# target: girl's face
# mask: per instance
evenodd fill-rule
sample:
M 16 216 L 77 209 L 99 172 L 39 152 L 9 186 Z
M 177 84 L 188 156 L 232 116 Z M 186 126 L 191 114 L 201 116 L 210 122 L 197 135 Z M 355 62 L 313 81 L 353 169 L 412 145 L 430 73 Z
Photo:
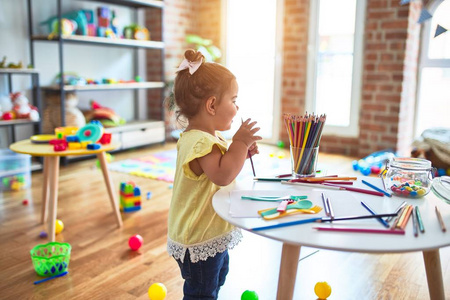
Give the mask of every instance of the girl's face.
M 220 100 L 216 110 L 216 130 L 222 131 L 229 130 L 231 126 L 232 121 L 236 114 L 239 108 L 236 103 L 238 91 L 238 86 L 237 81 L 233 79 L 231 83 L 230 87 L 223 95 L 222 99 Z

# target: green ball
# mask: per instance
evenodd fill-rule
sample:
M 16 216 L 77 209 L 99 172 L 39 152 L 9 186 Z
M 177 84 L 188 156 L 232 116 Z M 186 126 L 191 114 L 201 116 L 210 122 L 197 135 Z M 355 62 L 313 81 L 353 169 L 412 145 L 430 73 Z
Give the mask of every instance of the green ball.
M 284 142 L 283 141 L 279 141 L 278 140 L 277 145 L 279 148 L 284 148 L 285 146 Z
M 241 300 L 257 300 L 259 299 L 258 294 L 254 291 L 246 290 L 241 296 Z

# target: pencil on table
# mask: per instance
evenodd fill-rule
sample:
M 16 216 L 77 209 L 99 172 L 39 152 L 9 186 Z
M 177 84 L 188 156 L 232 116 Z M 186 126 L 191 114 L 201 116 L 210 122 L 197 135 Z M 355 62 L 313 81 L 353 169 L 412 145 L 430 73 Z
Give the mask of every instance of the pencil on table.
M 332 221 L 334 218 L 334 212 L 332 208 L 331 201 L 329 197 L 327 197 L 326 200 L 326 202 L 328 206 L 330 217 Z
M 375 215 L 377 213 L 374 211 L 368 206 L 365 202 L 361 201 L 361 203 L 371 214 Z M 389 224 L 383 219 L 381 218 L 376 219 L 384 226 L 388 228 L 389 228 Z
M 412 209 L 413 211 L 413 206 L 411 205 L 409 205 L 404 219 L 400 226 L 400 229 L 404 230 L 408 222 L 411 215 Z
M 413 230 L 413 233 L 415 237 L 418 237 L 418 225 L 417 216 L 414 209 L 412 211 Z
M 368 186 L 375 190 L 376 191 L 380 192 L 387 196 L 388 197 L 392 197 L 392 195 L 391 194 L 386 192 L 385 190 L 381 189 L 374 185 L 364 180 L 362 180 L 362 184 L 363 183 Z
M 441 230 L 444 232 L 446 232 L 446 228 L 441 215 L 439 210 L 437 206 L 435 206 L 435 210 L 438 220 L 440 224 Z
M 325 212 L 326 216 L 330 216 L 329 209 L 328 211 L 328 206 L 326 202 L 326 198 L 323 192 L 322 194 L 322 199 Z
M 396 227 L 398 228 L 402 224 L 407 212 L 409 205 L 406 205 L 402 210 L 396 223 L 395 226 Z
M 401 212 L 402 208 L 406 206 L 407 202 L 405 200 L 395 211 L 395 213 L 399 214 Z M 387 218 L 386 221 L 389 222 L 393 219 L 391 218 Z
M 247 151 L 251 165 L 252 168 L 253 176 L 256 177 L 256 175 L 253 162 L 252 157 L 250 151 L 250 150 Z M 241 117 L 241 123 L 243 123 L 243 119 Z
M 418 206 L 415 206 L 415 212 L 417 217 L 419 228 L 422 233 L 426 232 L 425 231 L 423 223 L 420 212 Z

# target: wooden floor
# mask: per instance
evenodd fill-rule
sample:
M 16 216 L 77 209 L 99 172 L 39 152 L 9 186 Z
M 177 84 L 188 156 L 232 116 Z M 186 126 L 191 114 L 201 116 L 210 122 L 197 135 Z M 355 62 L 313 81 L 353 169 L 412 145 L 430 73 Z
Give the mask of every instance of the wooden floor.
M 38 234 L 47 227 L 40 223 L 42 174 L 38 172 L 32 175 L 32 186 L 30 190 L 0 194 L 0 299 L 148 299 L 147 292 L 149 286 L 155 282 L 163 282 L 168 290 L 167 299 L 182 299 L 182 283 L 177 264 L 166 252 L 167 215 L 172 191 L 169 183 L 137 177 L 121 173 L 111 172 L 114 183 L 118 189 L 120 181 L 132 180 L 141 187 L 144 196 L 151 190 L 152 199 L 143 201 L 143 208 L 139 212 L 123 214 L 124 226 L 120 231 L 116 225 L 100 170 L 96 168 L 94 159 L 61 166 L 57 217 L 64 222 L 65 228 L 55 239 L 72 244 L 69 275 L 33 286 L 34 281 L 40 279 L 35 273 L 30 258 L 30 249 L 36 245 L 45 242 Z M 330 299 L 429 299 L 424 266 L 421 252 L 379 255 L 320 250 L 303 247 L 301 253 L 294 299 L 315 299 L 314 286 L 317 281 L 327 281 L 333 289 Z M 226 283 L 220 292 L 219 299 L 239 299 L 244 290 L 255 290 L 259 295 L 259 299 L 275 299 L 281 248 L 282 244 L 244 231 L 244 241 L 230 253 L 230 271 Z M 350 158 L 320 153 L 318 166 L 334 173 L 353 175 Z M 173 149 L 176 145 L 169 143 L 163 146 L 157 146 L 116 154 L 114 159 L 136 158 L 163 150 Z M 450 246 L 440 250 L 446 296 L 450 300 Z M 263 147 L 263 152 L 255 162 L 257 171 L 265 167 L 263 162 L 273 153 L 284 155 L 278 148 Z M 138 252 L 130 251 L 127 244 L 129 236 L 139 233 L 144 239 L 144 244 Z M 28 206 L 21 205 L 24 199 L 30 200 Z

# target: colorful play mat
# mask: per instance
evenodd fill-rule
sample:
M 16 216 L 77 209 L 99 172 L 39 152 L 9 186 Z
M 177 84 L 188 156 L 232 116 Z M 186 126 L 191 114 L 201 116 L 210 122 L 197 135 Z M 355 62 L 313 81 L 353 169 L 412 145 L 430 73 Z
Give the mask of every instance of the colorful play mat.
M 173 182 L 174 180 L 176 160 L 177 153 L 176 148 L 172 150 L 164 151 L 140 158 L 132 159 L 128 159 L 121 161 L 113 162 L 108 165 L 110 170 L 147 178 L 169 182 Z

